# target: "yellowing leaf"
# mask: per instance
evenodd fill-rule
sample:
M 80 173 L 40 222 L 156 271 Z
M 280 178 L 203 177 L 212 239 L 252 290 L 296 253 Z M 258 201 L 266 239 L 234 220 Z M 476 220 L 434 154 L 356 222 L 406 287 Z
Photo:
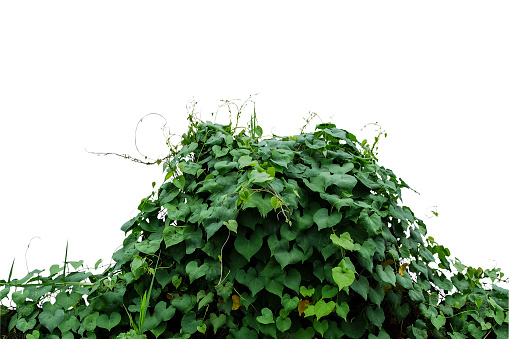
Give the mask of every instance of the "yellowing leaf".
M 298 308 L 299 316 L 301 316 L 303 312 L 307 309 L 309 304 L 310 304 L 309 300 L 303 300 L 301 298 L 298 304 Z
M 409 264 L 407 263 L 402 264 L 399 268 L 398 273 L 402 276 L 404 276 L 404 272 Z
M 242 305 L 240 301 L 240 297 L 237 295 L 232 295 L 233 304 L 232 305 L 232 310 L 236 310 L 240 308 Z
M 387 260 L 383 262 L 382 263 L 382 267 L 384 270 L 386 266 L 394 264 L 394 261 L 392 259 L 388 259 L 390 260 Z

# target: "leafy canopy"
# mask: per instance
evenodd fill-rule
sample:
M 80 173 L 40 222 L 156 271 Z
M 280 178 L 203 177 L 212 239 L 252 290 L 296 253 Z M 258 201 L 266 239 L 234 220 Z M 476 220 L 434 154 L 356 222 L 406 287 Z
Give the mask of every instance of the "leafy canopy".
M 389 169 L 379 165 L 373 151 L 365 141 L 360 143 L 354 135 L 329 123 L 317 125 L 314 132 L 285 137 L 262 138 L 263 132 L 254 115 L 247 128 L 199 121 L 190 114 L 190 129 L 182 138 L 181 145 L 164 162 L 165 182 L 139 205 L 139 214 L 121 227 L 126 236 L 122 247 L 113 254 L 114 264 L 100 274 L 80 271 L 66 272 L 67 259 L 64 266 L 53 266 L 48 277 L 41 276 L 39 270 L 32 271 L 24 279 L 1 280 L 0 300 L 12 293 L 13 310 L 2 308 L 2 324 L 11 332 L 27 332 L 27 338 L 73 338 L 77 335 L 88 338 L 104 337 L 117 338 L 194 338 L 205 337 L 228 338 L 412 338 L 441 337 L 464 338 L 507 337 L 508 309 L 508 291 L 496 285 L 486 286 L 484 278 L 496 282 L 504 275 L 498 270 L 483 270 L 465 266 L 459 260 L 451 261 L 449 250 L 426 236 L 426 226 L 408 207 L 401 205 L 401 189 L 410 187 Z M 54 303 L 47 299 L 48 295 L 56 296 Z

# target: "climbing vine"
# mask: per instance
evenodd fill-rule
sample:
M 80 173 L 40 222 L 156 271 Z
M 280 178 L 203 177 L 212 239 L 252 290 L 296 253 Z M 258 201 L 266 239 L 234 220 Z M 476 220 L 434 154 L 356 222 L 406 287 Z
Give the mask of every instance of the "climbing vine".
M 376 156 L 378 139 L 386 133 L 381 131 L 372 146 L 330 123 L 319 123 L 313 132 L 290 136 L 263 138 L 263 129 L 257 124 L 255 112 L 246 127 L 239 127 L 240 105 L 236 118 L 226 125 L 202 121 L 190 113 L 188 131 L 169 156 L 153 162 L 162 163 L 165 174 L 164 183 L 140 202 L 137 215 L 120 228 L 126 235 L 121 248 L 112 255 L 114 262 L 100 275 L 81 269 L 83 263 L 64 260 L 64 265 L 51 267 L 46 277 L 41 270 L 33 270 L 25 278 L 0 280 L 0 301 L 7 299 L 13 307 L 1 307 L 1 326 L 12 337 L 19 334 L 31 338 L 309 338 L 508 338 L 508 291 L 496 285 L 504 276 L 499 269 L 486 270 L 470 267 L 451 259 L 449 250 L 427 235 L 426 225 L 401 200 L 402 189 L 410 187 L 389 169 L 378 164 Z

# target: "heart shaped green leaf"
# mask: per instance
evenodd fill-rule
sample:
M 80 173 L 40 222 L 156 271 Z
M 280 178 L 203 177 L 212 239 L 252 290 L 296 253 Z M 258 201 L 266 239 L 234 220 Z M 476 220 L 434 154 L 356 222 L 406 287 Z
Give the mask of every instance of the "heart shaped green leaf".
M 288 317 L 283 319 L 280 315 L 276 320 L 276 326 L 279 331 L 284 332 L 288 330 L 291 326 L 291 319 Z
M 355 279 L 355 275 L 353 271 L 341 267 L 341 263 L 343 263 L 345 259 L 343 259 L 338 267 L 333 268 L 332 271 L 332 276 L 334 281 L 335 281 L 339 288 L 339 290 L 341 290 L 345 287 L 349 286 L 353 283 Z
M 330 301 L 326 303 L 323 299 L 320 299 L 315 305 L 314 310 L 317 320 L 330 314 L 334 309 L 336 305 L 335 301 Z M 318 329 L 314 328 L 318 331 Z
M 225 314 L 221 314 L 218 316 L 217 317 L 215 313 L 211 313 L 210 316 L 210 321 L 212 325 L 214 330 L 214 334 L 216 334 L 218 329 L 222 327 L 226 322 L 227 319 Z
M 268 308 L 263 308 L 261 311 L 262 315 L 257 317 L 256 319 L 259 323 L 267 325 L 268 324 L 274 323 L 273 315 L 272 311 Z
M 198 267 L 198 265 L 197 261 L 192 261 L 187 264 L 186 269 L 186 273 L 189 277 L 191 283 L 195 280 L 202 277 L 208 272 L 209 268 L 207 264 L 204 264 Z
M 56 298 L 56 302 L 66 310 L 78 303 L 78 302 L 81 298 L 81 295 L 78 293 L 73 291 L 73 292 L 68 295 L 65 291 L 62 291 L 57 294 Z
M 53 314 L 50 310 L 46 310 L 40 313 L 38 317 L 41 324 L 47 328 L 52 333 L 54 329 L 63 322 L 64 318 L 64 311 L 61 309 L 57 309 Z
M 103 328 L 107 329 L 108 331 L 119 324 L 121 320 L 121 315 L 117 312 L 112 312 L 109 318 L 107 314 L 101 314 L 97 319 L 97 326 Z
M 263 243 L 263 236 L 261 232 L 255 232 L 251 235 L 250 239 L 247 239 L 246 234 L 246 228 L 242 228 L 239 230 L 236 238 L 234 244 L 236 250 L 249 261 L 261 248 Z

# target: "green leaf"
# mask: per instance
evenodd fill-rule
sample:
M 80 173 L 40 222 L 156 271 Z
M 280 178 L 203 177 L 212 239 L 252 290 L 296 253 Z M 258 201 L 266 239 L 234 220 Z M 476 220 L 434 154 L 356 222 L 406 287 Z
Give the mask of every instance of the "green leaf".
M 221 314 L 218 316 L 217 317 L 215 313 L 211 313 L 210 316 L 210 321 L 212 325 L 214 330 L 214 334 L 216 334 L 218 329 L 225 325 L 227 319 L 225 314 Z
M 236 276 L 236 280 L 245 285 L 249 288 L 253 296 L 254 296 L 265 287 L 265 276 L 258 276 L 256 269 L 250 267 L 246 273 L 241 269 L 237 272 Z
M 447 332 L 447 333 L 450 337 L 452 339 L 465 339 L 468 337 L 458 332 L 452 332 L 454 333 Z
M 291 163 L 294 157 L 295 153 L 294 151 L 285 149 L 276 149 L 272 150 L 272 161 L 276 164 L 283 167 L 287 168 L 288 164 Z
M 321 323 L 318 319 L 315 319 L 313 322 L 313 328 L 319 333 L 323 336 L 328 329 L 329 325 L 327 320 L 323 320 Z
M 424 339 L 428 338 L 426 329 L 417 328 L 417 327 L 412 325 L 410 327 L 412 331 L 413 336 L 417 339 Z
M 40 332 L 37 330 L 35 330 L 31 333 L 33 334 L 27 334 L 26 338 L 29 339 L 39 339 L 40 335 Z
M 266 277 L 264 286 L 267 291 L 276 295 L 282 298 L 282 294 L 284 286 L 284 275 L 279 275 L 279 276 L 271 278 L 267 278 Z
M 184 241 L 184 228 L 175 226 L 167 225 L 163 231 L 163 237 L 166 247 L 167 248 L 174 245 L 178 244 L 183 241 Z
M 53 314 L 50 310 L 46 310 L 40 313 L 38 317 L 41 324 L 44 326 L 51 332 L 63 322 L 65 317 L 64 310 L 60 309 L 56 309 Z M 98 316 L 98 311 L 93 314 L 97 313 Z
M 216 179 L 212 178 L 210 179 L 205 179 L 202 183 L 202 187 L 201 187 L 195 192 L 198 193 L 206 192 L 213 193 L 211 194 L 221 192 L 224 187 L 225 186 L 221 184 L 216 181 Z
M 158 321 L 161 322 L 166 322 L 170 320 L 174 316 L 176 309 L 176 308 L 170 305 L 167 309 L 166 306 L 166 302 L 162 301 L 161 301 L 159 302 L 158 302 L 154 309 L 154 316 L 157 317 Z
M 269 212 L 273 210 L 273 208 L 271 204 L 271 199 L 272 195 L 267 193 L 264 197 L 261 192 L 256 192 L 250 196 L 249 201 L 244 202 L 243 209 L 253 207 L 253 208 L 257 208 L 262 218 L 265 218 Z
M 359 256 L 358 255 L 359 262 L 363 267 L 367 269 L 371 272 L 373 267 L 373 257 L 376 250 L 376 243 L 372 240 L 374 239 L 369 238 L 368 240 L 364 241 L 364 243 L 357 249 Z
M 336 307 L 336 311 L 337 315 L 344 319 L 346 322 L 347 320 L 347 315 L 349 312 L 349 306 L 346 302 L 342 302 L 341 305 L 337 305 Z
M 391 285 L 395 286 L 396 282 L 396 277 L 393 268 L 389 265 L 386 266 L 384 270 L 381 265 L 377 265 L 376 270 L 376 272 L 381 280 L 382 281 Z
M 418 302 L 424 302 L 425 300 L 421 290 L 419 289 L 410 289 L 408 293 L 411 300 Z
M 345 174 L 353 169 L 354 169 L 355 165 L 352 163 L 346 163 L 342 166 L 338 164 L 333 164 L 329 166 L 329 171 L 334 174 Z
M 193 299 L 190 295 L 186 294 L 185 294 L 180 298 L 176 298 L 171 301 L 172 306 L 178 310 L 182 312 L 183 312 L 193 306 Z
M 335 281 L 339 288 L 339 290 L 341 290 L 345 287 L 349 286 L 353 283 L 355 279 L 355 275 L 353 271 L 346 269 L 342 263 L 344 263 L 344 259 L 343 259 L 338 266 L 332 269 L 332 277 L 334 281 Z
M 259 171 L 259 170 L 255 168 L 248 172 L 248 174 L 249 182 L 256 183 L 258 184 L 268 182 L 272 180 L 273 178 L 270 174 L 265 171 Z
M 241 327 L 238 331 L 232 330 L 232 333 L 235 334 L 235 338 L 250 339 L 257 339 L 258 337 L 257 331 L 251 330 L 247 327 Z
M 63 270 L 64 269 L 63 266 L 61 268 L 59 265 L 55 264 L 55 265 L 50 266 L 50 275 L 54 275 Z
M 10 291 L 10 286 L 8 286 L 4 287 L 1 291 L 0 289 L 0 300 L 1 300 L 6 297 L 7 297 L 7 296 Z
M 330 301 L 326 303 L 323 299 L 321 299 L 314 305 L 314 309 L 317 320 L 330 314 L 334 309 L 336 305 L 335 301 Z
M 185 179 L 184 175 L 181 175 L 173 179 L 172 183 L 178 188 L 181 190 L 183 190 L 185 186 Z
M 281 316 L 278 316 L 276 320 L 276 326 L 279 331 L 284 332 L 288 330 L 291 326 L 291 319 L 288 317 L 283 319 Z
M 189 277 L 191 283 L 195 280 L 200 278 L 204 276 L 208 271 L 209 270 L 209 266 L 205 263 L 198 267 L 198 265 L 197 261 L 192 261 L 187 264 L 186 269 L 186 273 Z
M 433 283 L 438 287 L 441 289 L 448 291 L 450 291 L 453 289 L 453 285 L 452 282 L 445 277 L 445 275 L 440 276 L 442 277 L 434 276 L 433 279 Z
M 281 300 L 281 303 L 285 311 L 289 312 L 297 308 L 299 302 L 299 298 L 297 297 L 290 298 L 290 295 L 288 294 L 284 294 Z
M 274 256 L 277 261 L 283 269 L 288 265 L 297 263 L 297 262 L 301 261 L 302 251 L 296 246 L 298 245 L 294 245 L 290 251 L 289 249 L 289 245 L 288 241 L 283 240 L 278 242 L 274 249 Z
M 249 191 L 247 190 L 243 190 L 239 192 L 239 197 L 242 201 L 247 202 L 250 200 L 251 195 Z
M 257 125 L 255 128 L 255 134 L 259 137 L 261 137 L 263 134 L 263 128 L 262 130 L 261 126 Z
M 373 235 L 381 234 L 382 226 L 383 225 L 380 217 L 381 216 L 376 213 L 369 215 L 368 209 L 363 209 L 360 215 L 359 221 L 360 225 L 364 227 L 370 236 L 375 236 Z
M 179 163 L 179 167 L 183 173 L 191 174 L 191 175 L 195 176 L 202 166 L 199 164 L 194 162 L 188 161 L 186 162 L 181 162 Z
M 378 336 L 372 335 L 374 334 L 369 334 L 368 339 L 391 339 L 389 335 L 382 329 L 380 329 Z
M 366 323 L 363 317 L 357 317 L 352 321 L 346 321 L 341 323 L 341 328 L 346 335 L 351 338 L 359 339 L 362 338 L 366 328 Z
M 444 326 L 446 322 L 446 317 L 441 314 L 437 316 L 432 316 L 430 320 L 431 320 L 431 322 L 435 327 L 437 330 Z
M 355 204 L 354 200 L 350 198 L 340 198 L 338 195 L 325 193 L 320 193 L 320 197 L 328 202 L 335 208 L 336 208 L 338 212 L 343 207 L 347 206 L 348 207 L 353 207 Z
M 215 145 L 211 148 L 212 150 L 215 158 L 219 158 L 227 154 L 228 154 L 229 150 L 228 147 L 224 147 L 224 148 L 219 145 Z
M 200 326 L 202 322 L 202 320 L 200 319 L 196 320 L 196 315 L 194 311 L 192 311 L 187 313 L 182 317 L 181 324 L 182 331 L 183 333 L 191 335 L 197 332 L 198 330 L 198 326 Z
M 326 183 L 326 188 L 331 185 L 334 185 L 348 192 L 352 192 L 353 189 L 357 183 L 357 179 L 353 176 L 346 174 L 333 174 L 328 177 Z
M 72 315 L 71 315 L 61 323 L 58 327 L 62 333 L 68 332 L 69 331 L 77 326 L 79 326 L 80 323 L 76 316 Z
M 339 238 L 335 233 L 334 235 L 334 233 L 330 235 L 330 238 L 333 244 L 336 246 L 350 251 L 354 249 L 354 244 L 349 233 L 347 232 L 342 232 Z
M 413 288 L 412 280 L 410 276 L 407 271 L 404 271 L 404 275 L 402 277 L 400 274 L 396 274 L 396 282 L 404 288 L 409 290 Z
M 147 239 L 135 244 L 135 248 L 139 250 L 140 252 L 148 254 L 152 254 L 156 253 L 160 246 L 162 239 L 150 240 Z
M 282 201 L 275 196 L 272 196 L 270 200 L 272 208 L 275 210 L 278 210 L 282 205 Z
M 198 306 L 198 310 L 199 310 L 203 307 L 207 305 L 211 302 L 213 301 L 214 295 L 212 292 L 210 292 L 206 295 L 199 301 Z
M 309 285 L 307 289 L 305 286 L 300 286 L 300 294 L 304 297 L 312 297 L 315 292 L 315 289 L 310 286 Z
M 275 177 L 275 168 L 273 167 L 268 167 L 266 171 L 272 179 L 273 178 Z M 273 185 L 275 184 L 273 183 L 272 183 Z
M 232 162 L 222 161 L 218 161 L 214 166 L 215 169 L 222 175 L 228 172 L 234 168 L 237 167 L 237 162 Z
M 334 212 L 329 216 L 327 208 L 322 208 L 318 210 L 314 213 L 313 220 L 317 225 L 319 230 L 326 228 L 329 228 L 336 225 L 341 221 L 342 217 L 341 213 L 335 212 Z
M 280 230 L 281 237 L 283 240 L 290 241 L 294 241 L 297 236 L 299 232 L 297 228 L 293 227 L 290 225 L 286 223 L 282 224 Z
M 171 279 L 171 281 L 175 288 L 178 289 L 180 285 L 182 282 L 182 277 L 181 277 L 177 274 L 178 275 L 174 275 Z
M 197 329 L 200 333 L 205 334 L 206 332 L 207 327 L 206 323 L 203 323 L 197 327 Z
M 372 302 L 378 306 L 380 306 L 380 305 L 383 300 L 385 293 L 382 287 L 380 285 L 375 288 L 371 288 L 369 291 L 368 295 L 371 302 Z
M 77 270 L 83 263 L 85 261 L 81 260 L 79 261 L 68 261 L 70 262 L 67 262 L 71 264 L 73 268 Z
M 315 329 L 314 331 L 313 327 L 308 327 L 308 328 L 304 330 L 304 329 L 302 326 L 297 332 L 297 339 L 311 339 L 313 338 L 315 334 Z
M 226 283 L 222 283 L 216 286 L 216 290 L 217 294 L 223 298 L 223 300 L 227 300 L 230 296 L 233 290 L 233 286 L 232 282 L 228 281 Z
M 22 332 L 25 332 L 29 330 L 33 329 L 36 324 L 36 320 L 35 318 L 31 318 L 27 323 L 27 320 L 24 318 L 20 318 L 16 323 L 16 328 Z
M 79 293 L 72 291 L 69 295 L 64 291 L 60 291 L 57 295 L 55 299 L 57 303 L 61 306 L 66 310 L 78 303 L 79 300 L 81 300 L 81 296 Z
M 237 233 L 238 224 L 236 220 L 230 220 L 227 222 L 222 223 L 225 225 L 226 225 L 229 230 L 235 233 Z
M 322 298 L 332 298 L 338 294 L 339 290 L 337 287 L 328 285 L 324 285 L 322 289 Z
M 367 300 L 368 292 L 370 289 L 369 283 L 366 277 L 364 276 L 359 276 L 350 286 L 352 290 L 353 290 L 360 295 L 366 300 Z
M 451 279 L 452 282 L 457 289 L 462 292 L 463 291 L 467 290 L 469 287 L 469 283 L 467 280 L 461 279 L 457 276 L 453 276 Z
M 252 160 L 251 156 L 247 155 L 243 155 L 239 157 L 238 162 L 238 168 L 240 169 L 244 167 L 256 164 L 257 162 Z
M 366 313 L 368 318 L 372 324 L 380 328 L 381 328 L 385 319 L 384 310 L 383 312 L 382 308 L 378 307 L 374 309 L 373 308 L 372 306 L 368 306 Z
M 120 323 L 121 319 L 121 315 L 120 314 L 116 312 L 112 312 L 110 316 L 108 318 L 108 315 L 103 313 L 97 319 L 97 326 L 103 328 L 107 329 L 109 331 Z
M 246 228 L 241 228 L 238 232 L 234 244 L 235 249 L 249 261 L 253 255 L 254 255 L 261 249 L 263 242 L 263 236 L 260 231 L 256 231 L 252 234 L 250 240 L 245 236 L 246 232 Z
M 83 319 L 82 324 L 83 328 L 87 331 L 93 332 L 95 329 L 97 325 L 97 319 L 99 316 L 99 312 L 95 312 L 93 313 L 88 315 Z M 63 318 L 63 313 L 62 316 Z
M 297 269 L 293 268 L 286 270 L 287 275 L 285 275 L 284 279 L 284 283 L 285 287 L 294 291 L 299 294 L 299 289 L 301 281 L 301 275 Z
M 257 317 L 256 319 L 259 323 L 264 324 L 269 324 L 274 323 L 274 317 L 272 311 L 268 308 L 264 308 L 261 310 L 261 314 L 263 315 Z

